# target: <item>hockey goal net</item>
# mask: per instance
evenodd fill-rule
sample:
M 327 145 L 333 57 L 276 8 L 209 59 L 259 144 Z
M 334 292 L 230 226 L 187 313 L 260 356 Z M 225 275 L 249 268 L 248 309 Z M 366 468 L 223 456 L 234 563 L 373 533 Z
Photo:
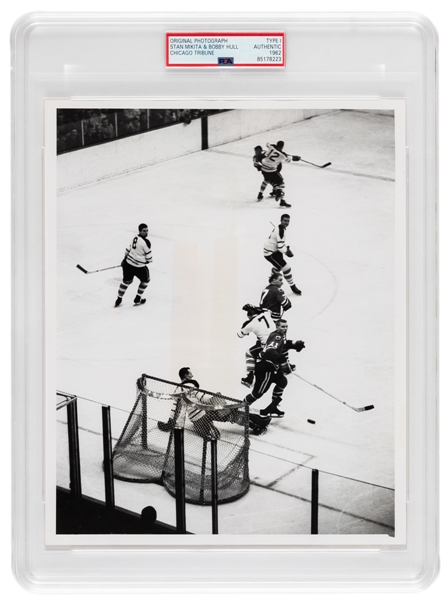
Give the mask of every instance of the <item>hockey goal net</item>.
M 136 382 L 136 401 L 113 451 L 113 463 L 114 475 L 117 479 L 134 482 L 162 484 L 171 495 L 175 493 L 174 428 L 184 428 L 185 480 L 185 498 L 187 502 L 206 505 L 211 503 L 211 483 L 212 479 L 210 442 L 217 439 L 217 463 L 218 503 L 230 502 L 244 495 L 249 489 L 248 453 L 249 441 L 248 406 L 239 401 L 222 395 L 146 375 L 142 375 Z

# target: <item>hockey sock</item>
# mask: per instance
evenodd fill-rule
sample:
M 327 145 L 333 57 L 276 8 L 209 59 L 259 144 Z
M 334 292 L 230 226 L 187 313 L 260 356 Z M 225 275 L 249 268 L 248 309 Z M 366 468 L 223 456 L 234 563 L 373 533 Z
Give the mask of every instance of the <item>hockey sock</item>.
M 283 270 L 283 275 L 286 280 L 290 286 L 293 286 L 294 284 L 291 269 L 289 266 L 286 266 Z
M 245 355 L 246 361 L 246 365 L 248 376 L 251 372 L 253 376 L 253 372 L 255 367 L 255 360 L 252 355 L 248 352 L 247 351 Z
M 149 284 L 145 282 L 141 282 L 139 285 L 137 292 L 137 296 L 142 296 L 142 295 L 147 287 L 148 285 Z
M 263 193 L 265 190 L 268 184 L 267 182 L 263 181 L 260 188 L 260 193 Z
M 254 397 L 253 394 L 248 394 L 245 399 L 245 402 L 249 405 L 250 405 L 256 401 L 258 399 Z
M 118 297 L 121 298 L 123 297 L 129 285 L 130 284 L 127 284 L 123 281 L 122 281 L 119 288 L 118 293 Z
M 281 393 L 279 395 L 274 393 L 272 396 L 271 407 L 276 408 L 278 407 L 282 400 L 282 392 L 283 394 L 282 390 Z

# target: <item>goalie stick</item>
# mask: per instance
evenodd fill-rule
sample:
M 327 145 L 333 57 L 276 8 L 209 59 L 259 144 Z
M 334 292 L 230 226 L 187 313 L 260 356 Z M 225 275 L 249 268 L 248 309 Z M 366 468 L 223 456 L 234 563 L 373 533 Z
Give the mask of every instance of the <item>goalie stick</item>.
M 362 407 L 354 407 L 343 401 L 334 396 L 317 385 L 308 381 L 299 375 L 294 372 L 292 374 L 302 380 L 326 394 L 351 409 L 357 412 L 369 411 L 370 410 L 374 409 L 374 405 L 369 405 Z
M 318 168 L 324 168 L 331 165 L 333 163 L 329 162 L 323 165 L 318 165 L 308 161 L 304 160 L 300 158 L 300 162 L 302 162 L 308 164 L 309 164 Z
M 83 272 L 85 274 L 90 274 L 99 272 L 116 268 L 120 267 L 122 265 L 118 265 L 101 269 L 90 271 L 87 270 L 80 265 L 78 264 L 77 263 L 76 268 L 77 268 Z

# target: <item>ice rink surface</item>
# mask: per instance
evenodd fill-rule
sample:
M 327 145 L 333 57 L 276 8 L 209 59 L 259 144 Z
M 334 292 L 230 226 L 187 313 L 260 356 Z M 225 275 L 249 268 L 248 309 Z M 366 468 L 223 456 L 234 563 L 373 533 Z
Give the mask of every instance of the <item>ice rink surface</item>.
M 257 304 L 270 274 L 270 264 L 263 258 L 262 245 L 283 212 L 273 198 L 256 201 L 262 177 L 252 166 L 253 146 L 285 140 L 285 150 L 317 164 L 333 163 L 323 170 L 298 162 L 282 166 L 291 221 L 286 235 L 295 257 L 289 260 L 301 297 L 292 294 L 285 282 L 283 287 L 293 306 L 285 315 L 289 323 L 288 339 L 305 340 L 305 351 L 290 354 L 297 374 L 355 407 L 374 404 L 374 411 L 356 412 L 291 374 L 280 408 L 286 412 L 284 419 L 274 419 L 265 435 L 251 440 L 250 473 L 253 486 L 244 498 L 220 507 L 221 533 L 309 533 L 310 521 L 310 468 L 320 469 L 320 501 L 325 509 L 320 533 L 392 533 L 394 524 L 394 309 L 394 230 L 395 220 L 394 119 L 386 114 L 352 111 L 338 111 L 152 166 L 142 170 L 60 194 L 58 201 L 58 358 L 57 389 L 113 407 L 113 435 L 117 437 L 136 398 L 135 381 L 143 372 L 176 382 L 179 367 L 190 366 L 201 387 L 242 400 L 248 391 L 239 381 L 245 374 L 244 352 L 256 341 L 250 336 L 241 340 L 236 335 L 246 317 L 241 307 L 246 303 Z M 136 282 L 129 288 L 119 309 L 113 308 L 121 278 L 121 268 L 88 275 L 75 268 L 78 263 L 90 270 L 119 265 L 140 221 L 148 224 L 153 256 L 145 306 L 133 307 Z M 83 401 L 80 411 L 82 461 L 85 465 L 83 492 L 103 498 L 101 440 L 90 432 L 99 431 L 100 406 Z M 137 511 L 153 503 L 161 520 L 174 523 L 174 501 L 160 485 L 116 482 L 116 503 Z M 210 532 L 210 508 L 187 506 L 189 531 Z M 67 484 L 65 442 L 58 441 L 58 482 Z M 271 390 L 252 407 L 255 411 L 269 405 Z

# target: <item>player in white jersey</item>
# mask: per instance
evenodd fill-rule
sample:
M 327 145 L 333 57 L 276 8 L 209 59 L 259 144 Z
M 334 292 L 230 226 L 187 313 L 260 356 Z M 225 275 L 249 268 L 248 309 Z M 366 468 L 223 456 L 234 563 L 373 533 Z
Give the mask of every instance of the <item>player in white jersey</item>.
M 179 415 L 180 405 L 177 398 L 176 398 L 173 403 L 168 421 L 166 422 L 159 421 L 157 425 L 160 430 L 165 432 L 170 430 L 174 428 L 175 423 Z M 181 381 L 181 385 L 175 391 L 176 394 L 182 387 L 192 387 L 199 388 L 199 383 L 195 380 L 192 372 L 189 367 L 182 367 L 179 371 L 179 376 Z
M 277 201 L 280 200 L 280 207 L 289 207 L 292 206 L 284 200 L 285 190 L 285 185 L 284 180 L 280 172 L 282 163 L 285 162 L 299 161 L 301 157 L 289 155 L 283 151 L 284 143 L 283 141 L 279 141 L 275 144 L 266 144 L 266 150 L 264 158 L 260 161 L 262 165 L 261 169 L 263 174 L 264 180 L 273 186 L 274 195 Z
M 125 252 L 125 256 L 121 264 L 123 271 L 123 278 L 118 291 L 118 296 L 115 302 L 115 307 L 118 307 L 122 302 L 123 297 L 128 287 L 133 281 L 136 276 L 140 281 L 134 303 L 136 305 L 142 305 L 147 301 L 142 296 L 150 280 L 150 276 L 147 264 L 152 263 L 152 257 L 151 242 L 147 239 L 148 233 L 148 227 L 144 222 L 138 226 L 138 235 L 134 237 Z
M 290 222 L 290 215 L 284 213 L 281 217 L 280 224 L 274 228 L 269 237 L 265 242 L 263 250 L 265 259 L 272 264 L 272 275 L 282 272 L 284 277 L 290 286 L 291 290 L 297 295 L 301 295 L 301 292 L 294 283 L 290 266 L 285 261 L 284 256 L 293 257 L 293 254 L 290 248 L 286 243 L 286 230 Z
M 237 334 L 240 338 L 247 336 L 252 332 L 257 338 L 255 345 L 248 349 L 245 354 L 247 371 L 247 376 L 241 379 L 241 383 L 249 387 L 253 384 L 255 364 L 255 361 L 271 332 L 275 330 L 275 325 L 270 312 L 247 303 L 243 308 L 247 313 L 248 319 L 242 326 L 240 330 Z

